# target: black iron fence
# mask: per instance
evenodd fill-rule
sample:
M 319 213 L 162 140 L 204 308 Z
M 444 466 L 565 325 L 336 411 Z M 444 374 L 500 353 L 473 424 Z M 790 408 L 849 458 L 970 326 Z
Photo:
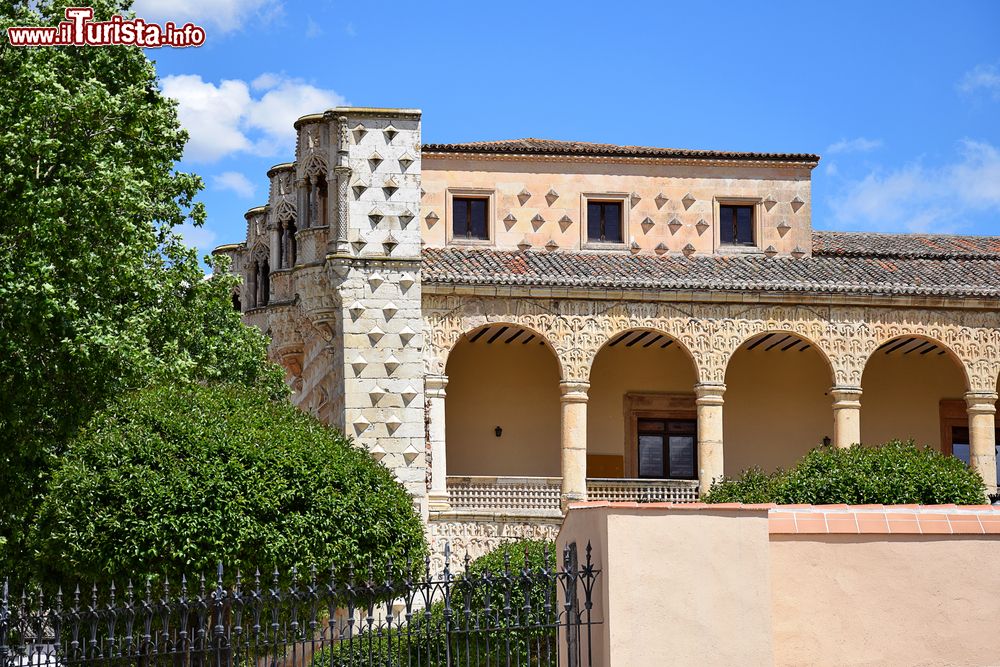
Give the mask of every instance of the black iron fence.
M 379 576 L 371 571 L 284 573 L 228 575 L 220 565 L 214 577 L 168 581 L 81 588 L 48 596 L 41 591 L 15 590 L 5 581 L 0 602 L 0 667 L 378 667 L 593 666 L 592 635 L 599 620 L 593 617 L 593 595 L 599 572 L 592 564 L 589 543 L 580 563 L 574 545 L 567 546 L 558 565 L 549 556 L 541 567 L 506 559 L 502 571 L 453 574 L 447 549 L 443 573 L 431 574 L 429 560 L 416 568 L 408 564 Z

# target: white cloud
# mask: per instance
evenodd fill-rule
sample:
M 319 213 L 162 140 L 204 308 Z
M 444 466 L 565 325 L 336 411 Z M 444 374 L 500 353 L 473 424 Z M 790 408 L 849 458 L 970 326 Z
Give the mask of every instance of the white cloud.
M 185 157 L 195 161 L 210 162 L 230 153 L 249 150 L 252 144 L 241 128 L 242 120 L 251 100 L 246 84 L 238 80 L 224 80 L 218 86 L 203 81 L 199 75 L 176 75 L 162 78 L 162 88 L 165 96 L 179 100 L 178 114 L 181 125 L 188 131 L 190 138 L 185 150 Z
M 868 152 L 881 147 L 883 142 L 879 139 L 868 139 L 864 137 L 860 137 L 852 139 L 843 139 L 830 145 L 825 152 L 832 154 L 843 153 Z
M 323 30 L 319 23 L 315 21 L 312 17 L 308 17 L 307 19 L 306 34 L 305 32 L 307 38 L 314 38 L 319 36 L 323 34 Z
M 277 86 L 281 81 L 281 76 L 274 73 L 267 72 L 261 74 L 252 81 L 250 85 L 255 90 L 266 90 Z
M 185 151 L 185 158 L 197 162 L 213 162 L 227 155 L 239 152 L 248 152 L 266 157 L 292 151 L 295 135 L 293 123 L 298 117 L 344 104 L 344 98 L 334 91 L 318 88 L 300 80 L 276 74 L 266 73 L 256 77 L 250 85 L 241 80 L 224 80 L 217 85 L 203 80 L 200 75 L 175 75 L 162 78 L 162 88 L 165 95 L 178 100 L 179 120 L 191 137 Z M 250 89 L 263 95 L 256 99 Z
M 231 171 L 227 171 L 220 174 L 213 176 L 213 188 L 220 190 L 229 190 L 243 198 L 250 198 L 254 196 L 255 190 L 254 186 L 246 176 L 239 172 Z
M 1000 215 L 1000 151 L 990 143 L 967 140 L 960 142 L 958 159 L 938 167 L 927 167 L 920 163 L 914 163 L 892 171 L 875 170 L 861 180 L 847 181 L 831 204 L 835 217 L 844 228 L 870 231 L 955 233 L 968 226 L 969 215 L 983 211 L 994 211 Z
M 189 21 L 199 25 L 225 33 L 240 29 L 249 19 L 256 18 L 266 23 L 282 13 L 283 6 L 279 0 L 136 0 L 132 8 L 138 17 L 157 22 L 172 21 L 179 25 Z
M 187 245 L 195 247 L 199 252 L 204 253 L 210 252 L 216 245 L 216 241 L 217 237 L 216 233 L 208 229 L 204 226 L 198 227 L 190 223 L 186 223 L 175 228 L 174 230 L 184 241 Z
M 352 22 L 348 22 L 345 26 L 345 31 L 348 36 L 352 38 L 356 36 L 357 32 L 355 24 Z
M 992 94 L 993 99 L 1000 99 L 1000 70 L 997 66 L 991 65 L 980 64 L 965 74 L 958 84 L 958 88 L 961 92 L 970 94 L 982 89 Z

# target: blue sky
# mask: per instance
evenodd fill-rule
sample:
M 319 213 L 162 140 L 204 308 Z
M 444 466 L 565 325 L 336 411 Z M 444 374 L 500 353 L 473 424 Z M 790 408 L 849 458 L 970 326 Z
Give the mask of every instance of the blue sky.
M 405 2 L 351 3 L 329 0 L 137 0 L 136 14 L 154 20 L 194 21 L 208 30 L 206 45 L 195 49 L 153 51 L 165 92 L 180 100 L 182 121 L 193 136 L 182 167 L 205 176 L 206 229 L 185 231 L 187 239 L 203 249 L 244 238 L 244 210 L 267 201 L 266 168 L 293 157 L 293 118 L 338 104 L 417 107 L 424 111 L 424 142 L 446 142 L 533 137 L 688 148 L 819 153 L 824 158 L 813 174 L 813 221 L 815 229 L 1000 234 L 1000 2 L 755 2 L 543 3 Z

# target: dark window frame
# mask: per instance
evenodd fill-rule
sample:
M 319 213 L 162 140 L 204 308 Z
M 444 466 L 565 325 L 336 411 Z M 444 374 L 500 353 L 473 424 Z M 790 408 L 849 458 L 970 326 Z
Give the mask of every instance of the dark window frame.
M 587 239 L 587 243 L 614 244 L 622 244 L 625 242 L 624 215 L 625 208 L 622 200 L 616 199 L 589 198 L 586 200 L 587 210 L 586 229 Z M 607 221 L 606 208 L 610 206 L 615 206 L 618 210 L 618 221 L 617 225 L 618 235 L 617 239 L 607 239 Z M 598 238 L 591 237 L 590 206 L 598 206 L 600 219 L 599 224 L 600 233 Z
M 463 194 L 451 196 L 451 239 L 457 241 L 491 241 L 490 219 L 491 197 L 484 195 L 474 195 Z M 473 234 L 472 207 L 475 201 L 483 202 L 483 236 Z M 464 221 L 465 231 L 461 234 L 457 228 L 459 221 L 456 215 L 456 209 L 459 204 L 464 202 L 466 204 Z
M 697 419 L 672 417 L 639 417 L 636 422 L 635 439 L 634 445 L 636 449 L 636 477 L 640 479 L 665 479 L 698 480 L 698 442 Z M 641 466 L 639 448 L 639 441 L 643 435 L 663 435 L 662 475 L 658 477 L 643 476 L 640 472 Z M 675 475 L 670 467 L 670 444 L 669 440 L 671 435 L 689 436 L 693 439 L 692 448 L 692 476 Z M 690 424 L 689 432 L 679 433 L 671 433 L 670 424 Z M 655 422 L 660 424 L 660 429 L 654 430 L 648 427 L 643 428 L 643 422 Z
M 753 203 L 729 202 L 719 202 L 719 239 L 720 245 L 730 247 L 755 247 L 757 243 L 757 206 Z M 748 231 L 750 236 L 749 241 L 741 238 L 738 219 L 739 209 L 749 210 L 750 218 Z M 732 240 L 725 240 L 726 236 L 723 230 L 730 230 Z

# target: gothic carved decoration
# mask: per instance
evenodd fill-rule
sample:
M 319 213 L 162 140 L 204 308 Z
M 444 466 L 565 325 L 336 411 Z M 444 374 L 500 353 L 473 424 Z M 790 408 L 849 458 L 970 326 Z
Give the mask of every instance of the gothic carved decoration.
M 666 303 L 572 299 L 557 300 L 444 295 L 425 293 L 422 300 L 425 325 L 425 367 L 428 374 L 444 374 L 449 352 L 464 334 L 489 323 L 511 323 L 531 329 L 547 341 L 557 356 L 563 381 L 587 382 L 594 357 L 604 344 L 618 334 L 631 329 L 651 329 L 671 336 L 687 350 L 695 363 L 699 382 L 724 382 L 728 360 L 744 342 L 761 333 L 780 332 L 796 334 L 812 344 L 825 358 L 831 369 L 831 383 L 837 385 L 860 386 L 866 362 L 879 345 L 900 336 L 926 337 L 949 349 L 964 368 L 972 391 L 996 391 L 1000 367 L 1000 316 L 986 311 L 848 306 L 811 306 L 795 304 L 755 305 L 715 303 Z
M 464 569 L 464 560 L 467 553 L 471 560 L 477 558 L 495 549 L 503 543 L 525 539 L 555 542 L 561 519 L 555 519 L 550 521 L 538 520 L 534 522 L 520 521 L 507 521 L 491 517 L 488 521 L 431 519 L 427 525 L 428 539 L 431 555 L 432 571 L 442 571 L 444 563 L 444 548 L 446 543 L 451 545 L 452 561 L 452 571 L 457 573 Z

